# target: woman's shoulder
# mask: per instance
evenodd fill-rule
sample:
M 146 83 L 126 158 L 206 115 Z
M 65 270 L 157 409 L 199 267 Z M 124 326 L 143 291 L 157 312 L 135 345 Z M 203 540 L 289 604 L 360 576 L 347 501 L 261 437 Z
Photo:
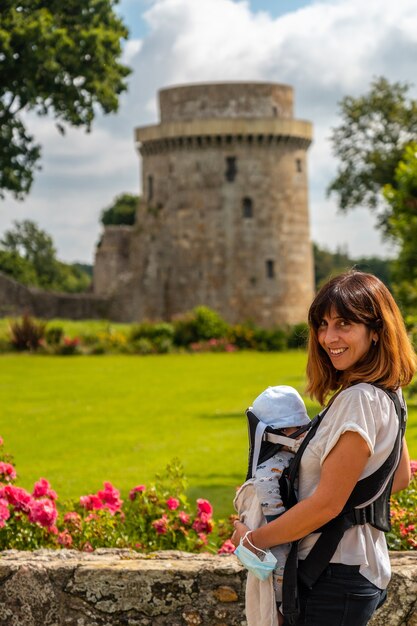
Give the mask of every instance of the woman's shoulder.
M 394 409 L 394 405 L 391 399 L 383 389 L 375 385 L 368 383 L 357 383 L 345 389 L 339 393 L 331 404 L 330 409 L 337 411 L 341 408 L 344 410 L 348 409 L 359 408 L 363 411 L 370 411 L 375 414 L 376 413 L 386 412 L 390 413 Z

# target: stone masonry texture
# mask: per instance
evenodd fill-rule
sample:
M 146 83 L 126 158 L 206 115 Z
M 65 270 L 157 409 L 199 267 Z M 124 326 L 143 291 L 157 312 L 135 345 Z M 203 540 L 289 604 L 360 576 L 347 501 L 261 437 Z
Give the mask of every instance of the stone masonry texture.
M 228 322 L 235 323 L 250 319 L 264 327 L 305 321 L 307 310 L 313 296 L 313 277 L 308 208 L 307 150 L 312 138 L 311 123 L 293 119 L 293 90 L 290 86 L 268 83 L 221 83 L 201 85 L 188 85 L 161 90 L 159 96 L 161 119 L 159 124 L 136 129 L 137 146 L 142 156 L 143 201 L 138 208 L 136 225 L 132 227 L 106 227 L 97 251 L 94 272 L 94 295 L 112 299 L 111 316 L 123 322 L 146 319 L 169 319 L 202 304 L 217 310 Z
M 89 554 L 69 550 L 55 551 L 40 550 L 33 552 L 6 551 L 0 554 L 0 626 L 245 626 L 244 605 L 245 571 L 233 555 L 216 556 L 207 554 L 195 555 L 171 551 L 157 553 L 145 556 L 125 550 L 102 550 Z M 369 626 L 417 626 L 417 555 L 413 553 L 391 553 L 393 574 L 387 602 L 375 615 Z

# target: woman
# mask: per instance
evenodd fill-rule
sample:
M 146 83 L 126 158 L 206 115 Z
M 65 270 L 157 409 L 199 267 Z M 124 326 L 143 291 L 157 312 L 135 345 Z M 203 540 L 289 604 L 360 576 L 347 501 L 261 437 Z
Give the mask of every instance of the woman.
M 310 331 L 307 368 L 308 392 L 322 404 L 330 397 L 327 411 L 314 437 L 308 445 L 301 460 L 299 480 L 299 503 L 276 520 L 251 532 L 243 523 L 236 522 L 232 540 L 237 545 L 244 536 L 243 546 L 253 551 L 301 539 L 298 559 L 305 559 L 319 536 L 315 531 L 340 513 L 359 479 L 370 475 L 383 464 L 393 448 L 398 431 L 398 420 L 394 404 L 381 387 L 396 392 L 404 404 L 401 389 L 410 382 L 416 369 L 416 356 L 410 344 L 400 312 L 391 294 L 381 281 L 372 275 L 355 271 L 335 277 L 322 287 L 311 305 L 308 318 Z M 354 526 L 345 532 L 328 566 L 311 589 L 299 583 L 301 612 L 297 625 L 302 626 L 365 626 L 378 606 L 384 601 L 390 576 L 390 565 L 384 533 L 368 524 Z M 395 473 L 392 492 L 399 491 L 408 485 L 410 478 L 410 463 L 405 439 L 401 456 Z

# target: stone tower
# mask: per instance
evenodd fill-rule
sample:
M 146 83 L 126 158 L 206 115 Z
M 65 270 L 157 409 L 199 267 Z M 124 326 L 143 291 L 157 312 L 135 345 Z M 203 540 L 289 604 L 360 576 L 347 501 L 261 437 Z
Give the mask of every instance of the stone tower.
M 126 320 L 167 319 L 203 303 L 216 310 L 230 322 L 252 320 L 265 327 L 304 321 L 313 295 L 312 253 L 309 232 L 307 166 L 306 153 L 312 138 L 311 123 L 293 119 L 293 90 L 290 86 L 268 83 L 222 83 L 179 86 L 161 90 L 159 94 L 160 124 L 136 128 L 136 141 L 142 157 L 143 201 L 138 210 L 136 227 L 107 228 L 97 253 L 94 280 L 97 295 L 114 296 L 118 318 Z

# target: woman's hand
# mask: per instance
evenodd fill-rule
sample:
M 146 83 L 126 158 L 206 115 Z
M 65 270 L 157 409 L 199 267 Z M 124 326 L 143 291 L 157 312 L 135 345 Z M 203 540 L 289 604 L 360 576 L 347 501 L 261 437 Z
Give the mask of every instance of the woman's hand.
M 237 520 L 234 523 L 234 532 L 231 538 L 232 543 L 237 547 L 239 545 L 241 538 L 243 538 L 246 533 L 250 530 L 245 524 Z M 248 545 L 244 546 L 250 549 L 252 548 Z

